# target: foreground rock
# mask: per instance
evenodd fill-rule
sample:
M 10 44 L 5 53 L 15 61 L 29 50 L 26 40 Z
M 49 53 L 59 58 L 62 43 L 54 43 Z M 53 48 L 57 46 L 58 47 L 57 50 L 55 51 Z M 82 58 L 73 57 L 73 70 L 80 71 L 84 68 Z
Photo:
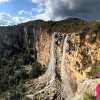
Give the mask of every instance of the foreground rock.
M 30 82 L 28 82 L 25 84 L 27 88 L 27 93 L 26 91 L 25 95 L 26 93 L 25 100 L 61 100 L 61 89 L 62 91 L 61 87 L 61 83 L 57 78 L 54 83 L 53 81 L 53 83 L 48 85 L 47 83 L 41 83 L 37 81 L 37 82 L 34 80 Z
M 98 79 L 87 79 L 83 81 L 78 83 L 78 89 L 76 93 L 76 98 L 75 96 L 74 100 L 82 100 L 84 95 L 87 93 L 88 94 L 94 97 L 95 97 L 95 89 L 97 84 L 100 83 L 100 78 Z

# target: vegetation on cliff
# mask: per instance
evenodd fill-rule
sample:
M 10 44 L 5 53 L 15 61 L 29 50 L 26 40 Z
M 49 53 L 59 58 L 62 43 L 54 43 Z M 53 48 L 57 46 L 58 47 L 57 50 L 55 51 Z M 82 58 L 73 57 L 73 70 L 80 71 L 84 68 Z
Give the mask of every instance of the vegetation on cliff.
M 56 31 L 57 32 L 75 32 L 84 31 L 88 32 L 89 31 L 98 32 L 100 28 L 100 22 L 94 21 L 88 21 L 77 18 L 71 18 L 67 19 L 59 21 L 44 21 L 40 20 L 32 21 L 25 23 L 19 25 L 21 26 L 28 25 L 30 27 L 31 26 L 32 27 L 36 27 L 37 29 L 41 28 L 42 30 L 46 30 L 51 33 L 52 32 Z

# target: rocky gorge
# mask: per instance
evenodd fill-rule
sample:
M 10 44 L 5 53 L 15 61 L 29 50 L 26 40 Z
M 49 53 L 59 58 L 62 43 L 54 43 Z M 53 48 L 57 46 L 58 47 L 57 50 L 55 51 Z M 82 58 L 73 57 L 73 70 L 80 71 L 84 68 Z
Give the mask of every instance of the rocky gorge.
M 0 96 L 1 100 L 75 100 L 86 100 L 83 97 L 85 93 L 88 93 L 95 97 L 95 86 L 100 80 L 100 44 L 100 23 L 98 22 L 90 22 L 86 21 L 76 18 L 71 18 L 69 19 L 56 22 L 50 21 L 46 22 L 39 20 L 31 22 L 24 23 L 14 26 L 1 26 L 0 29 L 0 92 Z M 85 81 L 87 83 L 84 85 Z M 91 100 L 93 99 L 88 99 Z

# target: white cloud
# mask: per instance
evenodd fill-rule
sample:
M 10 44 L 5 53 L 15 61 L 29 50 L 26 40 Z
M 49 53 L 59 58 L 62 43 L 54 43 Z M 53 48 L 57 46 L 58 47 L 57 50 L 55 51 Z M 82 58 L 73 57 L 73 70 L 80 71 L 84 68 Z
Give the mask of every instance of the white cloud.
M 0 14 L 0 25 L 8 25 L 10 22 L 11 18 L 12 18 L 10 14 L 2 12 Z
M 26 11 L 22 10 L 21 10 L 17 13 L 20 15 L 22 15 L 26 13 Z
M 19 16 L 27 17 L 31 17 L 32 15 L 32 11 L 30 11 L 20 10 L 18 13 Z
M 32 8 L 32 10 L 30 11 L 20 10 L 16 16 L 11 16 L 10 14 L 4 13 L 0 13 L 0 24 L 3 25 L 11 25 L 20 23 L 29 21 L 30 20 L 35 20 L 39 19 L 48 20 L 59 20 L 64 19 L 70 17 L 80 17 L 90 19 L 100 19 L 100 13 L 98 13 L 100 8 L 100 0 L 94 0 L 96 1 L 92 0 L 32 0 L 32 2 L 37 4 L 37 7 L 36 8 Z
M 7 19 L 11 18 L 11 15 L 7 13 L 3 12 L 0 12 L 0 20 L 4 18 Z
M 33 20 L 41 19 L 46 21 L 51 19 L 50 18 L 48 15 L 49 14 L 44 13 L 40 13 L 42 14 L 39 14 L 35 16 L 32 17 Z
M 4 25 L 2 26 L 9 25 L 15 25 L 21 23 L 26 22 L 32 19 L 26 17 L 20 16 L 11 16 L 10 14 L 2 12 L 1 14 L 0 12 L 0 25 Z
M 10 21 L 14 23 L 17 24 L 29 21 L 31 19 L 25 18 L 27 17 L 16 16 L 14 17 L 12 17 L 12 21 Z
M 38 0 L 32 0 L 33 3 L 38 3 Z
M 93 20 L 97 19 L 96 20 L 100 19 L 100 13 L 98 13 L 100 8 L 100 0 L 32 0 L 33 3 L 37 3 L 37 5 L 41 5 L 41 9 L 43 10 L 41 15 L 45 15 L 54 20 L 61 18 L 61 19 L 66 18 L 69 16 L 72 17 L 79 17 L 87 19 Z
M 20 10 L 16 16 L 11 16 L 10 14 L 2 12 L 0 14 L 0 25 L 14 25 L 19 23 L 26 22 L 30 20 L 35 20 L 39 19 L 48 20 L 59 20 L 64 19 L 70 17 L 79 17 L 83 18 L 92 19 L 100 20 L 100 13 L 98 13 L 100 8 L 100 0 L 32 0 L 33 3 L 36 4 L 36 7 L 31 9 L 31 11 Z M 0 0 L 0 3 L 9 2 L 9 0 Z
M 42 7 L 36 11 L 39 13 L 42 13 L 44 10 Z
M 3 3 L 9 2 L 9 0 L 0 0 L 0 4 Z
M 41 4 L 39 3 L 43 3 L 47 0 L 32 0 L 33 3 L 36 3 Z

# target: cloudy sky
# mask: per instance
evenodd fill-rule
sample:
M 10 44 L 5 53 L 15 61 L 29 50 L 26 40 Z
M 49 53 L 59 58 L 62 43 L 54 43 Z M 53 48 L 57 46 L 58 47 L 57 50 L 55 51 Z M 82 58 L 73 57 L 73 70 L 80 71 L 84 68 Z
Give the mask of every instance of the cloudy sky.
M 100 0 L 0 0 L 0 25 L 10 25 L 17 24 L 22 22 L 26 22 L 30 20 L 42 19 L 45 20 L 59 20 L 64 19 L 70 17 L 79 17 L 91 20 L 99 20 L 100 18 Z

